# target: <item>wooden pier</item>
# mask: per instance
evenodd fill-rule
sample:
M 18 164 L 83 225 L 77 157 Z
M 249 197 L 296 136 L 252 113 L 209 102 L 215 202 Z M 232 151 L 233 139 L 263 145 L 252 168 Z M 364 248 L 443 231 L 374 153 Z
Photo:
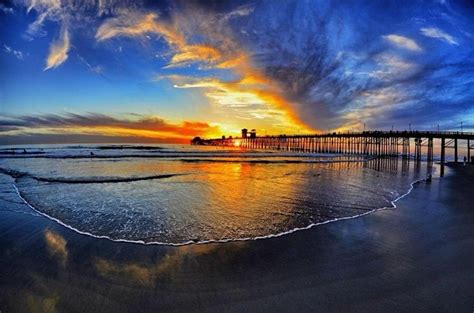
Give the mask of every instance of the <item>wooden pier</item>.
M 467 159 L 471 163 L 471 151 L 474 147 L 470 145 L 474 140 L 474 133 L 462 132 L 403 131 L 402 131 L 366 131 L 362 132 L 333 133 L 306 135 L 251 136 L 233 137 L 214 139 L 193 139 L 192 144 L 240 147 L 244 149 L 261 149 L 308 153 L 350 154 L 373 156 L 399 156 L 405 158 L 412 157 L 419 162 L 425 149 L 427 161 L 434 161 L 434 143 L 435 139 L 439 141 L 440 150 L 441 175 L 444 175 L 444 165 L 446 161 L 446 149 L 454 149 L 454 162 L 459 162 L 459 140 L 467 140 Z

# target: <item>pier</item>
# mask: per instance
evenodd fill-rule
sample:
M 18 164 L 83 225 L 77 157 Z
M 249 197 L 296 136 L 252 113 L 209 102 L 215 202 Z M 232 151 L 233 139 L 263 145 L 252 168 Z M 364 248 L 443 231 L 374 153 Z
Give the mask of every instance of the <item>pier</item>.
M 470 132 L 415 131 L 373 131 L 338 133 L 334 132 L 322 134 L 298 135 L 256 136 L 255 129 L 248 134 L 247 129 L 242 129 L 242 137 L 225 137 L 214 139 L 202 139 L 197 137 L 192 140 L 190 144 L 203 145 L 238 147 L 245 149 L 258 149 L 308 153 L 329 154 L 339 154 L 377 156 L 394 156 L 406 158 L 413 157 L 416 161 L 421 161 L 424 150 L 428 162 L 433 161 L 435 150 L 435 139 L 439 144 L 439 156 L 441 167 L 441 175 L 444 175 L 444 165 L 446 161 L 446 149 L 454 149 L 454 162 L 459 162 L 459 140 L 467 141 L 466 149 L 468 162 L 472 162 L 471 153 L 474 147 L 471 143 L 474 142 L 474 133 Z

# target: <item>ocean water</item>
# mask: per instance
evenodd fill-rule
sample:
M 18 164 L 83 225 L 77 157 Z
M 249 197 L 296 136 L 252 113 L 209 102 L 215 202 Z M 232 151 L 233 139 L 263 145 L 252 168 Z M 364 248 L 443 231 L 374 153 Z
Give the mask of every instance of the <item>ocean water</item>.
M 147 243 L 180 244 L 198 242 L 252 239 L 279 235 L 325 222 L 367 214 L 377 209 L 393 206 L 392 202 L 409 191 L 413 182 L 424 178 L 433 169 L 430 164 L 398 159 L 366 159 L 361 156 L 326 155 L 263 151 L 248 151 L 227 148 L 178 145 L 144 146 L 133 145 L 129 146 L 71 145 L 67 146 L 38 146 L 14 149 L 3 147 L 0 152 L 0 196 L 10 200 L 1 202 L 4 210 L 18 203 L 27 203 L 31 211 L 44 215 L 80 232 L 99 237 Z

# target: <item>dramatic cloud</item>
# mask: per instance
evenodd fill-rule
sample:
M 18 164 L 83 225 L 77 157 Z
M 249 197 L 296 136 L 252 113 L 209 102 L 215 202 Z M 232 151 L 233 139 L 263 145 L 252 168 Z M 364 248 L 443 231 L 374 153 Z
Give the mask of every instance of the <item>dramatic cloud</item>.
M 394 34 L 390 34 L 390 35 L 383 36 L 383 38 L 395 45 L 401 48 L 402 48 L 413 51 L 418 52 L 422 51 L 422 49 L 414 40 L 407 37 L 402 36 Z
M 282 89 L 285 96 L 294 106 L 298 115 L 307 124 L 323 130 L 361 130 L 364 124 L 369 128 L 390 128 L 392 124 L 404 129 L 410 123 L 418 128 L 431 128 L 438 123 L 443 127 L 449 127 L 452 119 L 469 119 L 466 113 L 474 98 L 474 92 L 468 89 L 474 87 L 474 78 L 468 69 L 474 67 L 473 57 L 474 49 L 468 48 L 453 54 L 442 50 L 422 49 L 426 39 L 420 37 L 419 28 L 409 29 L 416 15 L 424 16 L 425 7 L 414 4 L 401 11 L 395 5 L 384 7 L 380 4 L 362 3 L 356 5 L 342 4 L 325 5 L 321 2 L 301 3 L 297 1 L 291 1 L 284 4 L 279 3 L 263 2 L 256 6 L 248 25 L 259 32 L 249 33 L 246 41 L 255 52 L 256 60 L 266 76 L 277 82 Z M 469 17 L 474 15 L 472 11 L 466 11 L 464 20 L 457 14 L 453 22 L 468 26 Z M 449 16 L 440 6 L 433 5 L 432 12 L 437 18 Z M 368 24 L 361 25 L 359 15 L 347 14 L 352 11 L 363 12 Z M 261 23 L 262 20 L 271 20 L 271 23 Z M 400 28 L 405 22 L 407 27 Z M 420 23 L 427 23 L 424 18 Z
M 152 13 L 143 15 L 138 13 L 133 13 L 126 11 L 119 17 L 109 19 L 98 28 L 96 35 L 96 40 L 101 41 L 118 36 L 144 36 L 145 34 L 154 33 L 163 37 L 164 40 L 175 49 L 174 54 L 170 62 L 169 66 L 183 65 L 190 62 L 202 61 L 209 63 L 213 63 L 222 58 L 220 51 L 213 47 L 204 45 L 192 44 L 188 44 L 183 34 L 177 28 L 176 23 L 169 23 L 157 20 L 157 15 Z
M 287 121 L 282 118 L 275 121 L 283 124 L 288 128 L 295 124 L 300 128 L 307 128 L 294 111 L 294 107 L 283 95 L 278 85 L 257 68 L 253 63 L 250 55 L 239 43 L 234 37 L 226 22 L 235 17 L 249 15 L 254 8 L 241 7 L 224 15 L 213 15 L 195 8 L 184 10 L 178 14 L 172 16 L 169 20 L 161 19 L 156 14 L 132 14 L 128 12 L 121 16 L 109 19 L 100 26 L 96 34 L 96 40 L 101 41 L 118 36 L 144 37 L 148 34 L 156 34 L 165 40 L 172 50 L 172 56 L 167 68 L 177 67 L 197 62 L 204 65 L 204 70 L 215 69 L 224 69 L 231 70 L 238 78 L 231 81 L 220 79 L 216 77 L 201 79 L 193 77 L 179 77 L 183 84 L 175 83 L 176 88 L 202 88 L 206 90 L 204 94 L 216 103 L 228 108 L 247 104 L 248 106 L 258 104 L 271 106 L 270 110 L 277 109 L 282 111 L 281 116 L 286 116 Z M 189 42 L 193 36 L 201 38 L 204 42 L 199 44 Z M 192 21 L 196 21 L 195 25 Z
M 216 136 L 220 133 L 218 127 L 201 122 L 197 122 L 185 121 L 179 124 L 172 124 L 158 117 L 148 116 L 144 116 L 133 114 L 131 119 L 120 118 L 99 114 L 87 114 L 83 115 L 79 114 L 68 113 L 61 115 L 54 114 L 40 115 L 12 116 L 0 119 L 1 131 L 4 138 L 12 135 L 51 134 L 88 135 L 94 136 L 98 135 L 140 137 L 145 138 L 165 138 L 188 139 L 193 136 L 209 134 Z
M 422 34 L 428 37 L 439 39 L 444 41 L 452 45 L 459 45 L 459 44 L 456 39 L 452 36 L 444 32 L 438 28 L 432 27 L 428 28 L 421 28 L 420 31 Z
M 123 137 L 158 138 L 181 138 L 194 135 L 211 136 L 236 134 L 242 126 L 272 133 L 290 133 L 310 131 L 359 130 L 365 125 L 369 128 L 405 128 L 410 123 L 416 128 L 431 128 L 439 123 L 445 130 L 462 120 L 469 125 L 474 124 L 474 35 L 472 31 L 474 8 L 464 2 L 407 2 L 402 5 L 396 2 L 360 1 L 356 2 L 298 1 L 174 1 L 147 2 L 127 0 L 15 0 L 25 5 L 1 16 L 13 24 L 4 32 L 2 57 L 21 56 L 42 64 L 35 56 L 45 55 L 46 40 L 51 41 L 45 69 L 53 69 L 73 61 L 83 64 L 82 68 L 71 66 L 60 73 L 53 72 L 32 80 L 48 91 L 25 92 L 21 82 L 30 79 L 20 68 L 7 67 L 6 72 L 14 80 L 5 80 L 3 109 L 7 114 L 1 121 L 0 130 L 3 134 L 40 135 L 45 139 L 52 135 L 66 134 L 97 139 L 105 135 L 118 140 Z M 17 117 L 33 107 L 50 112 L 69 110 L 84 112 L 97 105 L 99 112 L 129 107 L 140 116 L 121 118 L 97 114 L 73 115 L 36 115 Z M 74 87 L 65 92 L 57 92 L 56 85 L 68 89 L 64 74 L 70 75 Z M 151 117 L 148 112 L 157 112 L 173 119 L 173 123 Z M 26 36 L 29 41 L 10 37 L 18 32 Z M 202 125 L 186 124 L 186 120 L 204 121 Z

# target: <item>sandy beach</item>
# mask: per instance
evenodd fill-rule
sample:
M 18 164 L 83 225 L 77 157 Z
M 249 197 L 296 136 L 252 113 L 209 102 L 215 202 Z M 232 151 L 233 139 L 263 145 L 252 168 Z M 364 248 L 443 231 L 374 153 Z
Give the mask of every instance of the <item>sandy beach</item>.
M 76 233 L 44 217 L 15 212 L 12 208 L 24 209 L 19 201 L 14 203 L 0 200 L 0 312 L 471 312 L 474 308 L 474 215 L 473 199 L 474 167 L 449 166 L 445 178 L 434 177 L 431 183 L 419 182 L 409 195 L 397 202 L 397 208 L 384 210 L 358 218 L 331 223 L 277 238 L 253 241 L 171 247 L 113 242 L 105 239 L 97 239 Z M 3 194 L 10 192 L 9 186 L 2 186 Z

